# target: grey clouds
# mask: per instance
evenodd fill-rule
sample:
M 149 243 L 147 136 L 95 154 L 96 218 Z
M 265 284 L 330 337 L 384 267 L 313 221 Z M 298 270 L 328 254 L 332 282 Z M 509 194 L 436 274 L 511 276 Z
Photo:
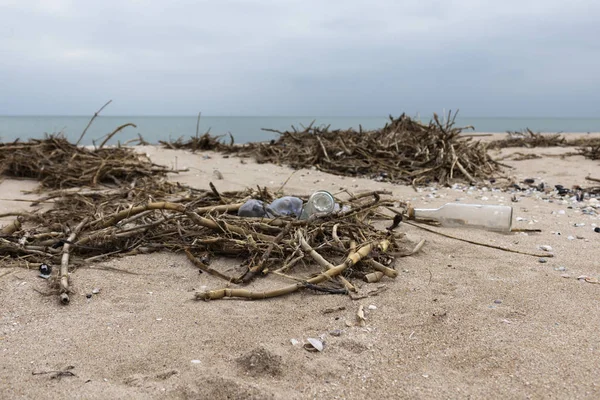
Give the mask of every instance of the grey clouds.
M 0 115 L 31 115 L 42 114 L 75 115 L 90 114 L 108 99 L 114 99 L 106 114 L 129 115 L 192 115 L 200 110 L 207 115 L 385 115 L 403 112 L 427 114 L 460 107 L 461 114 L 471 116 L 598 116 L 600 109 L 600 25 L 600 2 L 593 0 L 568 1 L 384 0 L 375 1 L 273 0 L 201 1 L 115 0 L 97 1 L 41 0 L 0 0 Z

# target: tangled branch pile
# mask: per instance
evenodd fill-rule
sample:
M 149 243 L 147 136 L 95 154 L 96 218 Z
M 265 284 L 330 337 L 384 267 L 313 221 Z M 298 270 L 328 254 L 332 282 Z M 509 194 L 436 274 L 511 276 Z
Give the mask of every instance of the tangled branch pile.
M 488 156 L 484 145 L 467 137 L 461 136 L 462 128 L 454 127 L 454 118 L 450 114 L 444 124 L 439 121 L 438 116 L 434 114 L 434 120 L 427 125 L 417 122 L 404 114 L 397 118 L 390 118 L 390 122 L 380 129 L 368 131 L 340 130 L 331 131 L 326 127 L 316 127 L 310 126 L 302 131 L 295 130 L 283 132 L 275 131 L 280 134 L 279 139 L 270 144 L 260 143 L 253 143 L 243 146 L 239 152 L 243 155 L 252 156 L 259 162 L 267 162 L 289 165 L 294 168 L 304 168 L 313 166 L 322 171 L 338 175 L 367 176 L 383 181 L 399 182 L 420 185 L 430 182 L 436 182 L 445 185 L 457 180 L 472 182 L 488 178 L 500 170 L 498 164 Z
M 578 147 L 577 150 L 578 154 L 582 155 L 586 158 L 593 160 L 600 160 L 600 139 L 596 139 L 594 140 L 589 140 L 587 143 L 579 144 L 582 147 Z
M 257 294 L 243 289 L 226 289 L 198 294 L 197 299 L 214 299 L 226 296 L 261 298 L 284 294 L 304 288 L 334 292 L 345 292 L 354 288 L 347 278 L 359 277 L 369 280 L 386 275 L 394 278 L 397 272 L 389 267 L 395 256 L 403 252 L 402 243 L 403 234 L 388 230 L 378 230 L 372 225 L 373 221 L 392 218 L 381 213 L 383 207 L 393 204 L 381 198 L 387 193 L 376 192 L 336 199 L 343 205 L 349 205 L 349 210 L 324 217 L 303 221 L 285 218 L 265 219 L 237 217 L 237 211 L 244 201 L 252 198 L 270 202 L 277 195 L 263 188 L 221 193 L 210 183 L 210 190 L 198 190 L 166 180 L 167 169 L 153 165 L 147 158 L 138 156 L 131 148 L 81 149 L 55 136 L 22 144 L 15 143 L 1 146 L 0 168 L 5 175 L 39 177 L 46 187 L 58 187 L 62 189 L 47 192 L 35 205 L 52 202 L 53 208 L 16 215 L 13 223 L 2 228 L 0 234 L 0 257 L 4 265 L 25 265 L 41 263 L 61 265 L 53 278 L 63 302 L 69 302 L 69 269 L 106 258 L 159 251 L 182 252 L 200 269 L 225 279 L 228 285 L 248 283 L 256 277 L 274 273 L 288 277 L 295 267 L 315 260 L 324 270 L 313 276 L 294 277 L 294 283 L 283 290 Z M 232 257 L 241 261 L 235 273 L 213 269 L 209 265 L 212 255 Z
M 297 169 L 315 167 L 321 171 L 343 176 L 367 176 L 376 180 L 419 185 L 435 182 L 446 185 L 455 180 L 474 182 L 489 178 L 500 170 L 499 165 L 488 156 L 485 145 L 461 134 L 463 128 L 454 127 L 455 116 L 449 114 L 445 123 L 440 122 L 436 114 L 427 126 L 403 114 L 398 118 L 392 118 L 383 128 L 375 130 L 331 130 L 327 127 L 316 127 L 312 125 L 300 131 L 293 127 L 291 131 L 263 130 L 278 133 L 281 137 L 269 143 L 250 143 L 240 146 L 227 145 L 206 134 L 199 139 L 193 137 L 187 142 L 180 140 L 169 143 L 161 142 L 164 147 L 212 150 L 230 153 L 236 153 L 240 156 L 252 157 L 259 163 L 285 164 Z
M 566 144 L 566 139 L 560 134 L 548 134 L 536 133 L 527 128 L 522 131 L 507 131 L 508 137 L 504 139 L 493 141 L 489 143 L 489 148 L 495 149 L 499 149 L 511 147 L 525 147 L 529 148 L 540 147 L 547 147 L 562 146 Z
M 535 133 L 528 128 L 522 131 L 507 131 L 508 137 L 504 139 L 489 142 L 489 148 L 494 149 L 499 149 L 511 147 L 525 147 L 529 148 L 542 147 L 577 147 L 577 154 L 581 155 L 587 158 L 594 160 L 600 159 L 600 138 L 582 138 L 568 139 L 564 136 L 560 134 L 551 134 Z
M 154 176 L 166 176 L 166 172 L 174 172 L 165 167 L 154 164 L 144 155 L 133 152 L 129 149 L 120 147 L 91 149 L 74 145 L 61 135 L 52 135 L 42 139 L 33 139 L 25 143 L 18 142 L 0 143 L 0 175 L 32 178 L 40 180 L 42 188 L 66 188 L 86 186 L 95 186 L 99 184 L 112 184 L 119 185 Z
M 220 139 L 225 135 L 212 136 L 208 131 L 206 133 L 200 136 L 194 136 L 186 141 L 181 137 L 174 141 L 164 141 L 160 140 L 159 143 L 166 148 L 173 149 L 185 149 L 193 151 L 219 151 L 228 152 L 234 150 L 234 137 L 229 133 L 230 143 L 225 145 Z

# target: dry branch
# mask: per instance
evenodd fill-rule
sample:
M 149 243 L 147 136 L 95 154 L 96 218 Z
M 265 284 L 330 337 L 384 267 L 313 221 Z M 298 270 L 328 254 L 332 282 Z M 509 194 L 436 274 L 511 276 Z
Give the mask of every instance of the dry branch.
M 60 299 L 62 304 L 67 304 L 70 302 L 69 295 L 69 284 L 68 269 L 71 243 L 74 241 L 77 235 L 87 222 L 89 218 L 84 218 L 74 229 L 63 246 L 61 265 L 59 274 L 60 280 Z

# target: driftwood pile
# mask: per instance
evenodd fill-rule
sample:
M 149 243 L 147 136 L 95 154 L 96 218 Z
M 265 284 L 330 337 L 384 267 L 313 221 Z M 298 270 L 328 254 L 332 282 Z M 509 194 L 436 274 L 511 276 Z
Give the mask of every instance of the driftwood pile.
M 212 136 L 209 131 L 202 135 L 197 135 L 192 137 L 186 141 L 182 138 L 179 138 L 173 141 L 167 141 L 159 140 L 159 144 L 168 149 L 184 149 L 194 151 L 215 151 L 228 152 L 235 151 L 233 135 L 229 134 L 230 141 L 229 144 L 225 144 L 220 140 L 225 135 Z
M 368 131 L 340 130 L 330 130 L 326 127 L 316 127 L 310 126 L 301 131 L 297 130 L 280 132 L 280 138 L 272 143 L 253 143 L 246 145 L 240 150 L 240 154 L 254 157 L 257 161 L 288 165 L 294 168 L 308 168 L 314 166 L 321 171 L 339 175 L 366 176 L 379 180 L 416 185 L 422 185 L 435 182 L 444 185 L 455 181 L 474 182 L 489 178 L 499 171 L 499 167 L 487 154 L 485 146 L 469 137 L 460 136 L 463 128 L 454 127 L 454 118 L 450 114 L 443 124 L 434 113 L 434 119 L 427 125 L 417 122 L 404 114 L 397 118 L 390 117 L 390 122 L 380 129 Z
M 446 116 L 442 123 L 436 114 L 429 124 L 421 124 L 403 113 L 399 118 L 392 118 L 383 128 L 374 130 L 330 130 L 328 126 L 319 127 L 311 125 L 301 130 L 292 127 L 292 131 L 263 130 L 280 134 L 279 138 L 268 143 L 250 143 L 238 146 L 224 144 L 207 133 L 200 137 L 192 137 L 187 143 L 181 139 L 170 143 L 160 142 L 164 146 L 169 148 L 204 149 L 236 154 L 243 157 L 251 157 L 260 163 L 271 163 L 290 166 L 297 169 L 314 167 L 324 172 L 347 176 L 364 176 L 381 181 L 418 185 L 437 183 L 445 185 L 458 181 L 470 183 L 488 179 L 500 171 L 500 165 L 488 156 L 485 145 L 461 134 L 464 128 L 454 127 L 455 114 Z
M 168 181 L 166 176 L 171 170 L 153 164 L 130 148 L 84 149 L 71 144 L 60 136 L 27 142 L 0 145 L 0 170 L 4 176 L 37 178 L 42 184 L 41 198 L 34 204 L 31 212 L 9 214 L 16 217 L 12 223 L 0 229 L 0 260 L 3 266 L 17 265 L 36 269 L 42 262 L 56 267 L 51 280 L 63 303 L 69 303 L 70 273 L 79 266 L 110 258 L 157 251 L 184 252 L 192 263 L 201 270 L 224 279 L 226 288 L 196 294 L 196 299 L 215 299 L 227 296 L 253 298 L 273 297 L 303 289 L 339 293 L 356 290 L 351 278 L 376 281 L 384 276 L 393 277 L 397 274 L 392 265 L 394 258 L 407 252 L 402 243 L 404 235 L 393 230 L 401 220 L 385 209 L 394 205 L 382 191 L 355 195 L 347 193 L 336 194 L 337 201 L 350 207 L 329 216 L 301 221 L 289 218 L 263 219 L 238 217 L 236 211 L 250 197 L 268 202 L 284 193 L 273 193 L 263 187 L 236 192 L 219 192 L 212 182 L 207 190 L 199 190 Z M 291 279 L 292 283 L 278 290 L 256 293 L 234 285 L 244 285 L 257 277 L 275 274 Z M 239 267 L 232 272 L 214 269 L 209 264 L 213 256 L 231 257 L 238 260 Z M 313 275 L 298 276 L 293 267 L 318 263 L 322 269 Z M 390 229 L 376 229 L 372 224 L 379 220 L 389 220 Z M 50 209 L 39 208 L 40 204 L 52 204 Z
M 595 140 L 588 140 L 588 142 L 584 144 L 580 144 L 577 150 L 578 153 L 586 158 L 593 160 L 600 160 L 600 138 Z
M 560 134 L 550 134 L 536 133 L 527 128 L 522 131 L 507 131 L 508 138 L 497 140 L 495 140 L 489 143 L 489 148 L 493 149 L 497 149 L 513 147 L 524 147 L 528 148 L 541 147 L 553 147 L 565 145 L 566 139 Z
M 39 180 L 42 188 L 56 189 L 109 184 L 119 185 L 150 177 L 163 176 L 172 170 L 165 167 L 154 164 L 145 155 L 133 152 L 129 149 L 121 147 L 92 149 L 76 146 L 60 135 L 52 135 L 42 139 L 33 139 L 27 142 L 0 143 L 0 175 L 22 178 L 33 178 Z
M 540 147 L 576 147 L 576 154 L 594 160 L 600 159 L 600 138 L 581 138 L 569 139 L 563 135 L 559 134 L 552 134 L 536 133 L 528 128 L 521 131 L 507 131 L 508 137 L 504 139 L 497 140 L 489 142 L 488 147 L 491 149 L 499 149 L 513 147 L 535 148 Z

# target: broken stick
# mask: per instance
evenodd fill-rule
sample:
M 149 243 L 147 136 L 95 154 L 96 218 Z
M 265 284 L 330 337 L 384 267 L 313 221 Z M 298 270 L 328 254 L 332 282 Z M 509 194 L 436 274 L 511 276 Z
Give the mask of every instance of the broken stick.
M 62 304 L 68 304 L 70 301 L 68 292 L 69 291 L 68 267 L 70 252 L 70 248 L 71 244 L 75 239 L 79 232 L 88 221 L 88 217 L 86 217 L 77 225 L 63 245 L 63 252 L 61 261 L 60 274 L 60 300 Z

